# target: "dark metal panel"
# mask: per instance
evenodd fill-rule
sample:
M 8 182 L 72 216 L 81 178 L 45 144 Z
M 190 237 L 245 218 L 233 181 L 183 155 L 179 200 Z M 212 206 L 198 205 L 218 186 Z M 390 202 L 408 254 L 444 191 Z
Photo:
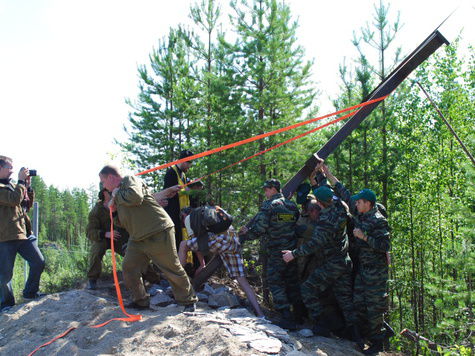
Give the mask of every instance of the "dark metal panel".
M 400 85 L 409 74 L 431 55 L 441 46 L 449 43 L 440 32 L 436 30 L 432 33 L 408 56 L 402 61 L 400 65 L 391 72 L 386 79 L 381 82 L 363 102 L 390 94 L 394 90 Z M 300 183 L 309 176 L 317 163 L 316 154 L 325 160 L 345 138 L 349 136 L 370 113 L 378 106 L 380 102 L 375 103 L 361 108 L 320 150 L 309 158 L 301 169 L 287 182 L 283 188 L 283 193 L 287 198 L 293 194 Z

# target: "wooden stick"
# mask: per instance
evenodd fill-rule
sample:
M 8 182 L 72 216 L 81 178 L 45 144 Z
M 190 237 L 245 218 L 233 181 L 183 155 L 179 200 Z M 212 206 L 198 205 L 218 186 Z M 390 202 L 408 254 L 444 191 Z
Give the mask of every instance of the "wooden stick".
M 440 346 L 425 337 L 420 335 L 414 331 L 413 331 L 406 328 L 400 332 L 400 335 L 405 337 L 410 340 L 417 343 L 421 340 L 427 342 L 429 349 L 436 351 L 438 351 L 438 347 Z
M 446 119 L 440 110 L 431 98 L 427 92 L 422 86 L 419 82 L 416 82 L 420 88 L 429 100 L 432 105 L 438 114 L 449 129 L 454 137 L 455 137 L 466 154 L 473 164 L 475 167 L 475 160 L 473 156 L 465 145 L 456 133 L 450 124 Z

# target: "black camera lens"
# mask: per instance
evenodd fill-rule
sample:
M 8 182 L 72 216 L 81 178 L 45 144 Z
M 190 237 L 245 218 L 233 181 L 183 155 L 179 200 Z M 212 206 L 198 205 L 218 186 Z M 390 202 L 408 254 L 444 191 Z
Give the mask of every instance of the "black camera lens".
M 37 170 L 31 170 L 30 168 L 29 172 L 29 176 L 37 176 Z

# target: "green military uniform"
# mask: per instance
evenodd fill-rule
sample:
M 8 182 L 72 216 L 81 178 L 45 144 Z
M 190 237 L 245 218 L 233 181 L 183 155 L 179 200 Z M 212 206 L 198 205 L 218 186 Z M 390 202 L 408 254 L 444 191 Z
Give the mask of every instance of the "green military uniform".
M 346 321 L 347 326 L 355 325 L 356 319 L 353 307 L 351 284 L 351 261 L 348 255 L 348 239 L 346 233 L 346 225 L 348 213 L 343 204 L 339 200 L 331 202 L 331 205 L 321 211 L 319 221 L 315 228 L 311 239 L 298 248 L 292 251 L 293 256 L 297 258 L 310 255 L 318 251 L 322 257 L 322 264 L 313 271 L 301 287 L 302 296 L 305 304 L 312 316 L 316 321 L 320 321 L 323 311 L 322 297 L 327 289 L 332 288 Z
M 120 223 L 130 234 L 129 241 L 123 263 L 123 274 L 126 285 L 131 291 L 134 303 L 141 306 L 147 306 L 149 302 L 149 297 L 146 292 L 141 277 L 151 260 L 164 273 L 172 288 L 175 299 L 179 304 L 185 305 L 194 304 L 197 300 L 194 291 L 186 274 L 178 259 L 176 248 L 173 222 L 165 211 L 156 201 L 149 191 L 146 185 L 139 179 L 133 176 L 128 176 L 123 178 L 118 190 L 114 195 L 114 202 L 117 208 L 117 217 Z
M 308 214 L 302 212 L 297 222 L 295 230 L 297 239 L 297 249 L 301 246 L 311 240 L 313 233 L 317 223 L 316 221 L 312 221 Z M 297 259 L 297 263 L 299 272 L 299 278 L 301 282 L 305 281 L 308 277 L 311 271 L 313 271 L 322 260 L 319 251 L 317 251 L 309 255 L 300 257 Z
M 91 243 L 89 258 L 89 267 L 87 273 L 88 280 L 97 280 L 100 276 L 102 268 L 102 259 L 106 252 L 110 247 L 110 240 L 104 236 L 106 232 L 110 231 L 110 217 L 108 208 L 104 206 L 103 200 L 99 200 L 90 212 L 88 217 L 87 236 Z M 123 249 L 123 245 L 127 243 L 128 238 L 128 234 L 125 230 L 115 226 L 114 229 L 119 232 L 121 237 L 114 241 L 115 251 L 124 257 Z
M 376 205 L 369 211 L 363 214 L 359 214 L 355 205 L 355 199 L 351 199 L 351 194 L 345 186 L 339 182 L 335 186 L 336 193 L 345 201 L 349 204 L 350 210 L 353 214 L 355 228 L 360 228 L 364 233 L 368 240 L 366 241 L 356 238 L 354 243 L 358 264 L 354 285 L 354 303 L 357 314 L 359 324 L 363 335 L 373 342 L 378 340 L 382 340 L 385 336 L 385 330 L 383 324 L 383 315 L 387 310 L 387 296 L 388 266 L 386 253 L 390 251 L 389 227 L 386 219 L 381 213 Z
M 277 193 L 263 203 L 260 210 L 249 227 L 247 235 L 247 239 L 254 239 L 259 237 L 264 240 L 264 251 L 267 255 L 268 259 L 266 274 L 267 280 L 273 299 L 274 307 L 278 310 L 290 309 L 290 304 L 297 304 L 301 302 L 301 298 L 299 290 L 298 270 L 296 261 L 286 264 L 282 257 L 282 250 L 291 250 L 295 248 L 297 242 L 295 234 L 295 226 L 299 216 L 298 208 L 295 203 L 285 198 L 281 193 Z

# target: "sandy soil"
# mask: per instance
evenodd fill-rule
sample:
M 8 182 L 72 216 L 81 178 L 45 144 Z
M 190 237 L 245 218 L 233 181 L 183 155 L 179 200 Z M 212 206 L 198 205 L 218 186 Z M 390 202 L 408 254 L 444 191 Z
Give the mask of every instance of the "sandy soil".
M 361 355 L 351 342 L 317 337 L 304 338 L 295 332 L 290 333 L 264 320 L 256 318 L 244 308 L 234 309 L 213 310 L 203 303 L 199 303 L 196 313 L 183 313 L 183 307 L 174 304 L 140 312 L 143 316 L 142 321 L 131 323 L 114 321 L 104 327 L 97 329 L 89 327 L 116 317 L 123 317 L 117 303 L 113 285 L 102 285 L 97 291 L 74 290 L 46 296 L 39 300 L 16 306 L 9 311 L 0 315 L 0 355 L 27 355 L 36 348 L 72 327 L 77 327 L 70 334 L 39 350 L 35 355 L 174 355 L 263 355 L 274 354 L 294 356 L 305 355 Z M 132 310 L 128 311 L 133 314 L 139 312 Z

